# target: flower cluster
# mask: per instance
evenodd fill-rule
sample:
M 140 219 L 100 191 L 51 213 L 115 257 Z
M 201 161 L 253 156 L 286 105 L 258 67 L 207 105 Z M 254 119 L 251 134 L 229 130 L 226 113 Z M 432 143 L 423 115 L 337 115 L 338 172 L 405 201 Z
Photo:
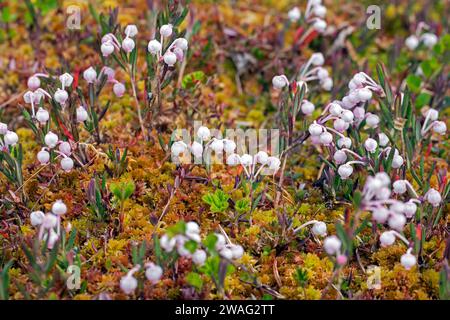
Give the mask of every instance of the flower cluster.
M 438 42 L 438 38 L 435 33 L 427 32 L 422 32 L 422 30 L 427 29 L 430 27 L 421 21 L 418 26 L 415 33 L 409 36 L 405 39 L 405 44 L 408 49 L 412 51 L 418 48 L 420 44 L 423 44 L 426 48 L 430 49 L 434 47 L 434 45 Z
M 134 293 L 138 285 L 138 280 L 134 276 L 135 273 L 141 270 L 141 265 L 138 264 L 132 268 L 126 275 L 121 278 L 119 286 L 124 293 L 129 295 Z M 144 264 L 145 272 L 145 276 L 152 284 L 156 284 L 161 278 L 163 274 L 163 269 L 158 265 L 152 262 L 148 262 Z
M 430 129 L 434 132 L 440 135 L 445 135 L 447 129 L 446 124 L 445 122 L 441 121 L 438 120 L 438 118 L 439 114 L 437 110 L 430 108 L 428 110 L 427 108 L 425 115 L 425 119 L 421 129 L 421 136 L 425 136 Z
M 198 128 L 196 136 L 198 140 L 193 142 L 188 146 L 184 141 L 175 141 L 171 147 L 171 154 L 174 160 L 181 163 L 190 161 L 190 155 L 193 155 L 195 159 L 200 159 L 208 157 L 212 151 L 219 157 L 225 152 L 226 156 L 226 163 L 231 166 L 241 165 L 249 179 L 256 179 L 258 175 L 262 173 L 267 174 L 267 170 L 272 174 L 276 173 L 280 166 L 280 159 L 274 156 L 270 156 L 264 151 L 260 151 L 254 155 L 246 154 L 240 155 L 235 153 L 237 145 L 233 140 L 225 138 L 223 139 L 212 137 L 210 129 L 204 126 Z M 258 164 L 259 168 L 257 169 Z
M 321 0 L 308 0 L 307 4 L 304 17 L 305 17 L 305 21 L 309 24 L 311 24 L 312 28 L 318 32 L 324 32 L 327 26 L 327 24 L 324 19 L 326 15 L 327 10 L 325 6 L 323 6 Z M 288 19 L 293 23 L 297 22 L 301 17 L 301 10 L 297 7 L 293 7 L 288 13 Z
M 306 92 L 308 92 L 308 88 L 307 83 L 309 81 L 318 80 L 320 85 L 323 90 L 330 91 L 333 86 L 333 81 L 329 74 L 328 70 L 322 67 L 325 61 L 324 57 L 322 53 L 314 53 L 302 67 L 297 80 L 295 84 L 297 88 L 301 88 L 301 86 L 305 86 Z M 272 78 L 272 84 L 275 89 L 279 90 L 289 85 L 289 79 L 284 75 L 277 75 Z M 310 115 L 314 110 L 314 106 L 311 102 L 307 101 L 302 104 L 308 103 L 307 105 L 302 107 L 302 112 L 306 115 Z
M 8 130 L 8 125 L 4 123 L 0 122 L 0 134 L 1 138 L 0 143 L 2 150 L 7 150 L 8 146 L 13 146 L 17 144 L 19 140 L 19 138 L 17 134 L 13 131 Z
M 375 129 L 378 127 L 380 120 L 378 116 L 372 113 L 366 111 L 364 105 L 370 101 L 374 92 L 381 95 L 383 92 L 382 88 L 371 78 L 367 74 L 360 72 L 355 75 L 349 83 L 349 93 L 340 101 L 336 100 L 328 104 L 325 109 L 321 118 L 311 124 L 308 129 L 311 136 L 312 143 L 322 145 L 328 148 L 332 154 L 334 162 L 339 166 L 337 172 L 343 180 L 350 177 L 353 172 L 353 164 L 369 165 L 370 156 L 374 156 L 377 151 L 380 151 L 379 156 L 389 157 L 391 150 L 388 137 L 385 133 L 381 132 L 375 137 L 369 137 L 364 141 L 363 145 L 368 155 L 361 155 L 350 149 L 353 144 L 352 139 L 343 135 L 350 126 L 359 127 L 363 120 L 369 129 Z M 399 168 L 403 165 L 404 160 L 397 149 L 395 148 L 392 163 L 392 168 Z M 333 128 L 326 125 L 327 122 L 333 120 Z M 348 162 L 349 157 L 354 158 Z
M 72 146 L 70 142 L 60 140 L 57 134 L 50 131 L 44 136 L 44 141 L 46 146 L 41 149 L 37 154 L 38 161 L 42 164 L 46 164 L 50 162 L 52 152 L 56 154 L 61 158 L 60 163 L 61 167 L 64 171 L 68 172 L 72 169 L 74 165 L 74 161 L 70 157 L 72 153 Z
M 169 253 L 175 250 L 180 257 L 185 257 L 191 259 L 194 264 L 198 266 L 203 266 L 207 258 L 207 254 L 210 253 L 207 249 L 203 249 L 200 247 L 201 243 L 200 228 L 196 222 L 191 221 L 186 223 L 184 233 L 180 233 L 172 236 L 168 234 L 164 234 L 160 239 L 160 245 L 163 250 Z M 214 234 L 216 239 L 214 248 L 222 258 L 230 260 L 236 260 L 241 258 L 244 253 L 242 246 L 234 244 L 232 244 L 230 240 L 225 238 L 225 236 L 219 233 Z
M 45 214 L 41 211 L 33 211 L 30 215 L 30 219 L 32 226 L 39 227 L 39 231 L 38 238 L 40 240 L 46 241 L 48 249 L 52 249 L 61 236 L 61 216 L 67 213 L 67 207 L 62 200 L 57 200 L 52 206 L 51 211 Z M 70 229 L 70 226 L 67 227 Z
M 104 57 L 108 57 L 109 55 L 113 54 L 115 50 L 120 51 L 121 48 L 126 54 L 132 52 L 135 47 L 135 41 L 132 39 L 138 34 L 138 30 L 136 25 L 127 25 L 124 32 L 126 37 L 120 42 L 113 33 L 108 33 L 102 37 L 101 51 Z
M 177 61 L 182 61 L 185 53 L 188 47 L 188 41 L 184 38 L 178 38 L 173 41 L 167 48 L 163 54 L 164 41 L 173 35 L 173 28 L 171 24 L 167 24 L 161 26 L 159 30 L 160 36 L 160 41 L 154 39 L 149 41 L 147 48 L 149 53 L 161 57 L 165 64 L 170 67 L 174 66 Z

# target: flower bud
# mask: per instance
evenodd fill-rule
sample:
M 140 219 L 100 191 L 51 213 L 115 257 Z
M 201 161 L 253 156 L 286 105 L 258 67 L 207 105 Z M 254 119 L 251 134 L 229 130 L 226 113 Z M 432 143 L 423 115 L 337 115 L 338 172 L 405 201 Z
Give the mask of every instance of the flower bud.
M 431 33 L 424 33 L 421 37 L 421 39 L 426 47 L 430 49 L 433 48 L 436 43 L 437 43 L 438 39 L 436 35 Z
M 148 47 L 148 52 L 154 55 L 160 52 L 162 48 L 162 46 L 160 42 L 158 40 L 154 39 L 150 41 L 149 40 Z
M 125 31 L 125 35 L 128 37 L 133 37 L 137 35 L 138 34 L 138 30 L 136 25 L 132 24 L 128 25 L 127 25 L 124 31 Z
M 253 158 L 252 156 L 248 154 L 245 154 L 240 157 L 240 161 L 243 166 L 249 166 L 253 164 Z
M 220 256 L 221 256 L 226 259 L 231 260 L 233 258 L 233 254 L 231 250 L 232 249 L 230 249 L 226 247 L 222 248 L 219 252 Z
M 323 131 L 323 127 L 321 125 L 314 123 L 310 125 L 308 130 L 311 135 L 314 136 L 320 136 Z
M 267 163 L 269 157 L 267 153 L 263 151 L 259 151 L 256 155 L 256 161 L 260 163 L 260 164 L 264 164 Z
M 210 131 L 207 127 L 203 126 L 202 126 L 198 128 L 197 135 L 201 140 L 205 141 L 210 138 Z
M 147 267 L 145 273 L 146 278 L 153 284 L 158 282 L 161 278 L 163 274 L 163 269 L 159 266 L 155 264 L 151 263 L 147 265 Z
M 324 249 L 329 255 L 333 255 L 339 252 L 340 249 L 342 244 L 339 238 L 334 235 L 333 235 L 326 238 L 325 239 L 323 245 Z
M 164 234 L 160 239 L 160 245 L 166 252 L 170 252 L 172 251 L 176 244 L 176 240 L 174 237 L 170 238 L 169 237 L 167 234 Z
M 414 202 L 410 201 L 409 201 L 405 203 L 404 209 L 404 213 L 407 218 L 412 218 L 416 212 L 417 210 L 417 206 Z
M 343 148 L 344 147 L 348 149 L 351 148 L 352 144 L 352 142 L 350 138 L 346 137 L 341 137 L 337 142 L 337 144 L 339 148 Z
M 381 187 L 376 194 L 376 198 L 379 200 L 387 200 L 389 199 L 391 195 L 391 191 L 390 189 L 386 187 Z
M 338 169 L 338 173 L 343 180 L 347 179 L 353 172 L 353 168 L 352 166 L 347 164 L 342 164 Z
M 127 53 L 128 53 L 132 52 L 135 47 L 135 43 L 134 40 L 128 37 L 129 38 L 125 38 L 122 42 L 122 46 L 121 44 L 123 50 Z
M 223 139 L 224 145 L 224 149 L 227 154 L 233 153 L 236 148 L 236 144 L 233 140 L 227 139 Z
M 239 259 L 243 256 L 244 252 L 244 250 L 242 246 L 240 245 L 232 245 L 231 244 L 230 249 L 232 253 L 232 259 L 236 259 L 235 260 Z
M 120 283 L 120 287 L 122 291 L 126 294 L 132 294 L 135 290 L 137 287 L 138 283 L 136 279 L 130 274 L 128 274 L 121 278 Z
M 57 90 L 54 95 L 54 100 L 62 105 L 64 105 L 68 98 L 68 94 L 66 90 L 61 89 L 57 89 Z
M 393 214 L 389 217 L 388 222 L 389 227 L 400 232 L 401 231 L 402 231 L 406 223 L 406 219 L 404 215 L 399 213 L 394 213 L 396 214 Z
M 214 139 L 210 145 L 211 149 L 216 153 L 222 153 L 224 148 L 224 144 L 222 140 L 220 139 Z
M 436 121 L 438 119 L 439 113 L 438 111 L 432 108 L 431 108 L 427 110 L 426 115 L 431 121 Z
M 333 87 L 333 82 L 332 78 L 328 77 L 327 78 L 321 79 L 320 82 L 322 89 L 326 91 L 330 91 Z
M 380 121 L 379 117 L 376 115 L 369 113 L 366 118 L 366 124 L 371 128 L 376 128 L 378 125 Z
M 1 135 L 5 135 L 8 131 L 8 129 L 7 124 L 0 122 L 0 133 Z
M 327 10 L 325 6 L 321 5 L 315 5 L 313 11 L 314 15 L 321 18 L 324 18 L 326 14 Z
M 388 187 L 390 184 L 390 179 L 389 175 L 385 172 L 379 172 L 375 174 L 375 179 L 380 182 L 380 185 L 384 187 Z
M 407 37 L 405 41 L 405 43 L 406 47 L 410 50 L 414 50 L 418 47 L 419 43 L 419 39 L 414 35 L 410 35 L 412 36 Z
M 97 73 L 93 67 L 91 66 L 83 72 L 83 78 L 89 83 L 94 83 L 96 81 L 97 77 Z
M 58 143 L 59 139 L 57 135 L 50 131 L 45 135 L 45 136 L 44 140 L 46 145 L 50 148 L 52 148 L 56 147 L 57 143 Z
M 403 267 L 407 270 L 409 270 L 416 265 L 417 260 L 415 256 L 410 253 L 405 253 L 407 254 L 402 255 L 401 259 L 401 263 Z
M 60 74 L 59 79 L 61 83 L 65 87 L 70 87 L 72 85 L 73 81 L 73 77 L 69 73 L 65 73 L 61 75 Z
M 402 194 L 406 192 L 407 190 L 407 185 L 405 180 L 398 180 L 393 183 L 393 189 L 394 193 L 398 194 Z
M 120 83 L 121 82 L 116 82 L 113 86 L 113 90 L 114 94 L 118 97 L 122 97 L 123 96 L 125 92 L 125 88 L 124 84 Z
M 319 80 L 326 80 L 324 79 L 328 78 L 329 74 L 327 69 L 319 67 L 319 69 L 317 71 L 317 78 L 319 78 Z
M 102 42 L 101 49 L 102 55 L 105 57 L 107 57 L 113 53 L 115 48 L 112 42 L 108 41 L 103 43 Z
M 64 141 L 60 143 L 58 148 L 60 152 L 66 155 L 66 156 L 70 156 L 72 150 L 69 142 L 65 141 Z
M 241 162 L 240 158 L 238 154 L 232 154 L 227 157 L 227 164 L 231 166 L 235 166 L 241 163 Z
M 324 132 L 320 134 L 319 138 L 321 143 L 325 145 L 328 145 L 332 143 L 333 139 L 333 137 L 331 133 L 327 132 Z
M 222 249 L 225 245 L 226 244 L 226 240 L 224 236 L 222 234 L 216 233 L 215 234 L 216 238 L 217 238 L 215 246 L 215 249 L 218 250 Z
M 36 118 L 41 124 L 45 124 L 49 119 L 49 115 L 48 111 L 44 109 L 41 107 L 39 107 L 38 111 L 36 113 Z
M 35 211 L 30 214 L 30 219 L 32 226 L 38 226 L 42 224 L 45 217 L 44 213 L 41 211 Z
M 184 38 L 177 38 L 173 43 L 175 47 L 182 49 L 180 50 L 186 51 L 188 48 L 188 41 Z
M 366 88 L 360 88 L 362 89 L 358 89 L 357 93 L 360 100 L 363 101 L 369 101 L 372 97 L 372 91 L 370 89 Z
M 354 117 L 354 115 L 352 111 L 348 110 L 343 110 L 341 114 L 341 119 L 345 121 L 346 122 L 351 123 L 353 121 Z
M 377 141 L 371 138 L 369 138 L 364 142 L 364 146 L 367 151 L 371 153 L 374 153 L 376 150 L 378 146 Z
M 301 105 L 301 111 L 306 115 L 311 115 L 315 109 L 315 105 L 310 102 L 306 100 L 304 100 Z
M 37 157 L 38 161 L 42 164 L 45 164 L 49 162 L 50 156 L 49 152 L 43 149 L 42 149 L 37 153 Z
M 323 54 L 319 52 L 318 53 L 314 53 L 310 58 L 311 63 L 316 66 L 320 66 L 324 64 L 325 60 Z
M 77 122 L 83 122 L 87 120 L 88 118 L 88 114 L 86 110 L 83 106 L 79 106 L 76 110 L 76 114 Z
M 435 207 L 439 206 L 442 200 L 441 194 L 436 190 L 432 188 L 426 193 L 425 198 L 426 202 L 427 201 L 434 207 Z
M 361 120 L 364 119 L 365 113 L 365 109 L 362 107 L 357 107 L 353 109 L 353 112 L 354 116 L 357 120 Z
M 160 28 L 160 33 L 163 37 L 167 37 L 171 36 L 172 32 L 172 25 L 170 24 L 165 24 L 167 25 L 162 25 Z
M 186 144 L 182 141 L 177 141 L 173 143 L 171 147 L 171 152 L 173 156 L 177 157 L 181 154 L 185 152 L 187 148 Z
M 326 30 L 327 24 L 324 20 L 320 19 L 316 19 L 312 25 L 315 30 L 320 33 L 324 32 Z
M 394 244 L 394 243 L 396 239 L 395 234 L 391 231 L 386 231 L 382 233 L 380 237 L 380 243 L 382 247 L 386 247 L 391 245 Z
M 29 77 L 27 83 L 28 88 L 33 91 L 39 88 L 41 83 L 39 78 L 38 77 L 33 75 L 34 76 Z
M 446 132 L 447 128 L 445 122 L 441 121 L 434 121 L 432 125 L 432 130 L 436 133 L 441 134 L 439 135 L 444 135 Z
M 190 221 L 186 223 L 186 234 L 190 234 L 194 233 L 198 234 L 200 232 L 200 228 L 198 224 L 197 223 L 193 221 Z
M 267 163 L 269 167 L 269 169 L 275 172 L 279 170 L 281 163 L 280 159 L 272 156 L 268 158 Z
M 202 157 L 203 153 L 203 148 L 202 144 L 196 141 L 194 141 L 191 146 L 191 150 L 193 154 L 196 158 L 198 158 Z
M 15 132 L 11 131 L 7 131 L 7 132 L 4 136 L 4 143 L 9 146 L 9 145 L 13 146 L 19 141 L 19 137 L 18 136 Z
M 163 59 L 166 64 L 170 67 L 174 65 L 176 63 L 177 59 L 176 55 L 173 52 L 169 51 L 165 53 Z
M 55 227 L 56 226 L 58 221 L 56 216 L 55 215 L 51 213 L 46 213 L 42 222 L 42 226 L 46 229 L 50 229 Z
M 333 158 L 336 164 L 342 164 L 346 162 L 347 158 L 347 156 L 345 152 L 341 150 L 338 150 L 334 153 Z
M 386 134 L 382 133 L 379 133 L 378 135 L 379 143 L 380 147 L 386 147 L 388 145 L 389 141 L 389 139 Z
M 396 169 L 401 167 L 402 166 L 404 162 L 403 158 L 399 155 L 394 155 L 392 163 L 392 168 Z
M 344 132 L 349 127 L 349 123 L 348 123 L 341 119 L 336 119 L 335 121 L 334 119 L 333 125 L 334 129 L 338 131 L 339 132 Z
M 329 107 L 329 111 L 331 115 L 336 116 L 340 116 L 343 110 L 341 106 L 337 103 L 330 103 Z
M 192 261 L 193 261 L 195 265 L 199 266 L 203 266 L 206 260 L 207 256 L 205 251 L 200 249 L 197 249 L 192 256 Z
M 299 8 L 297 7 L 295 7 L 290 10 L 289 9 L 288 15 L 288 19 L 293 23 L 297 22 L 300 18 L 301 16 L 301 12 Z
M 319 221 L 314 224 L 311 230 L 314 235 L 319 236 L 326 236 L 327 232 L 327 227 L 325 223 L 321 221 Z
M 382 207 L 378 207 L 372 211 L 372 218 L 378 223 L 384 224 L 387 220 L 389 215 L 389 211 L 386 208 Z
M 286 76 L 282 75 L 277 75 L 272 78 L 272 84 L 275 89 L 281 89 L 289 84 L 287 79 Z
M 64 215 L 67 211 L 67 207 L 62 200 L 58 200 L 54 202 L 52 206 L 52 212 L 56 215 Z

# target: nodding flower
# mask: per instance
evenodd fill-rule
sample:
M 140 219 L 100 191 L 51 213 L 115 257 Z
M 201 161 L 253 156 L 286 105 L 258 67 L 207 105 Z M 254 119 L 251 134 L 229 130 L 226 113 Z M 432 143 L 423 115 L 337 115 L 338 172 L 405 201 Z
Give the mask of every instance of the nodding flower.
M 137 287 L 138 283 L 137 279 L 133 276 L 134 273 L 140 270 L 141 266 L 137 265 L 131 269 L 126 275 L 121 278 L 120 283 L 120 287 L 123 292 L 128 295 L 134 293 Z
M 401 263 L 403 267 L 407 270 L 409 270 L 415 266 L 417 262 L 417 260 L 415 256 L 411 254 L 412 250 L 412 248 L 409 248 L 405 254 L 401 256 Z
M 297 22 L 300 18 L 301 16 L 301 12 L 299 8 L 297 7 L 295 7 L 290 10 L 289 9 L 288 15 L 288 19 L 293 23 Z
M 83 72 L 83 78 L 89 83 L 94 83 L 97 79 L 97 73 L 93 67 L 91 66 Z
M 425 194 L 424 199 L 428 202 L 434 207 L 438 207 L 442 201 L 442 197 L 440 193 L 436 190 L 432 188 Z
M 337 236 L 333 235 L 326 238 L 325 239 L 323 245 L 325 251 L 330 255 L 335 255 L 339 253 L 342 245 L 342 243 L 341 241 Z
M 274 88 L 279 90 L 289 85 L 289 81 L 285 75 L 277 75 L 272 78 L 272 84 Z

